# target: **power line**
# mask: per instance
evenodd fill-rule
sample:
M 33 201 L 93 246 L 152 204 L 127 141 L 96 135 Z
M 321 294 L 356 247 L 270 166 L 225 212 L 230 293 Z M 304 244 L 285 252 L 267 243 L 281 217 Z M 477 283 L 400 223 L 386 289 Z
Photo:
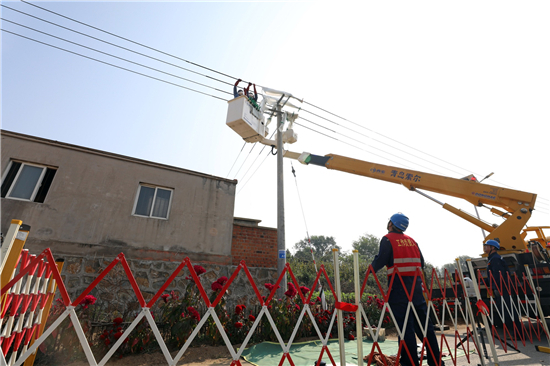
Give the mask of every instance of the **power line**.
M 295 121 L 294 124 L 305 128 L 322 135 L 334 140 L 345 144 L 355 148 L 379 157 L 383 159 L 385 159 L 392 162 L 396 164 L 401 164 L 397 162 L 390 159 L 386 157 L 384 157 L 372 152 L 361 148 L 352 144 L 348 143 L 347 143 L 336 138 L 323 133 L 311 128 L 299 123 Z M 405 165 L 406 168 L 413 169 L 409 167 Z
M 390 147 L 394 149 L 402 152 L 406 154 L 427 162 L 460 175 L 464 174 L 462 173 L 458 172 L 446 167 L 410 153 L 410 152 L 405 151 L 394 146 L 389 145 L 386 143 L 366 135 L 342 125 L 336 122 L 323 117 L 302 108 L 302 111 L 309 113 L 317 117 L 325 120 L 350 131 L 370 139 L 374 141 Z M 428 169 L 439 174 L 441 174 L 440 172 L 413 162 L 408 161 L 419 166 L 423 168 Z M 395 156 L 389 152 L 388 154 Z M 309 121 L 303 118 L 301 118 L 304 120 Z
M 188 63 L 236 80 L 237 78 L 210 68 L 204 66 L 179 57 L 171 54 L 124 37 L 80 21 L 29 2 L 22 0 L 21 1 L 26 4 L 38 8 L 42 10 L 91 28 L 118 38 L 146 48 Z M 414 150 L 450 165 L 458 168 L 464 171 L 470 171 L 468 170 L 432 155 L 391 138 L 368 128 L 308 102 L 302 100 L 302 102 L 336 117 L 379 135 L 392 141 L 397 142 L 409 148 Z M 10 9 L 41 20 L 75 32 L 127 50 L 162 62 L 167 62 L 128 49 L 99 39 L 70 29 L 44 20 L 42 19 L 6 6 L 2 5 L 3 6 Z M 430 163 L 458 174 L 461 174 L 449 168 L 444 167 L 435 163 L 428 161 Z M 334 122 L 308 111 L 304 110 L 306 112 L 311 113 L 330 122 Z M 227 82 L 212 78 L 212 79 L 231 85 Z M 210 76 L 200 74 L 200 75 L 211 78 Z M 167 63 L 176 67 L 181 67 L 169 63 Z M 184 69 L 187 71 L 194 72 L 193 70 Z M 415 156 L 415 157 L 426 161 L 425 159 Z M 392 147 L 403 152 L 402 150 Z M 369 138 L 372 137 L 362 135 Z M 377 140 L 376 141 L 385 144 Z
M 345 121 L 362 128 L 376 134 L 395 142 L 396 142 L 421 153 L 429 156 L 445 163 L 451 165 L 464 171 L 469 171 L 469 170 L 456 165 L 446 161 L 442 159 L 427 153 L 415 148 L 389 137 L 370 129 L 362 125 L 349 120 L 345 118 L 328 111 L 305 101 L 303 103 L 319 109 L 329 114 L 339 118 Z M 444 168 L 449 170 L 453 171 L 448 168 Z M 323 117 L 318 116 L 322 119 Z
M 97 59 L 88 56 L 72 51 L 37 40 L 17 33 L 2 29 L 3 32 L 9 33 L 41 44 L 57 49 L 76 55 L 107 65 L 120 69 L 142 76 L 175 86 L 188 90 L 201 94 L 215 98 L 227 102 L 228 100 L 222 98 L 214 95 L 209 94 L 193 89 L 174 83 L 164 80 L 148 75 L 132 70 Z
M 243 167 L 250 154 L 254 148 L 258 143 L 256 141 L 253 146 L 248 155 L 243 162 L 243 163 L 241 166 L 242 169 L 242 165 Z M 252 163 L 248 170 L 245 173 L 242 178 L 243 181 L 249 171 L 256 161 L 258 157 L 257 156 L 256 158 Z M 259 152 L 258 156 L 264 151 L 267 146 L 262 144 L 263 145 L 262 150 Z M 269 138 L 270 139 L 272 138 L 276 131 L 276 129 L 271 135 Z M 235 178 L 238 173 L 238 171 L 235 176 Z M 253 176 L 255 172 L 256 171 L 254 171 Z M 240 172 L 240 167 L 239 170 Z
M 237 176 L 240 171 L 244 165 L 246 161 L 250 155 L 252 151 L 253 151 L 257 144 L 258 143 L 254 143 L 251 148 L 242 164 L 241 164 L 239 168 L 235 174 L 234 179 L 237 179 Z M 244 146 L 243 147 L 244 149 Z M 263 152 L 263 149 L 262 150 Z
M 542 197 L 538 197 L 538 199 L 545 202 L 538 202 L 538 210 L 545 213 L 548 213 L 547 209 L 548 205 L 548 200 Z M 302 111 L 309 113 L 315 116 L 345 128 L 336 122 L 328 119 L 306 110 L 302 109 Z M 383 150 L 377 149 L 385 153 L 404 160 L 414 164 L 422 167 L 421 165 L 400 157 Z M 314 122 L 308 120 L 302 117 L 301 119 L 314 124 L 320 127 L 324 128 L 337 134 L 339 133 Z M 457 173 L 451 169 L 444 167 L 440 165 L 414 155 L 410 154 L 415 157 L 419 158 L 430 163 Z M 359 125 L 355 123 L 354 124 L 401 144 L 399 141 L 392 139 L 381 134 Z M 346 121 L 350 121 L 342 117 L 338 116 L 319 107 L 315 107 L 321 110 L 342 119 Z M 411 147 L 405 144 L 403 145 L 418 151 L 431 157 L 431 155 L 423 152 L 417 149 Z M 510 187 L 511 186 L 496 181 L 494 182 L 502 186 Z M 325 136 L 330 137 L 329 136 L 313 129 L 306 127 L 307 128 L 313 131 L 321 134 Z M 409 154 L 405 151 L 395 147 L 387 145 L 399 151 Z M 449 163 L 444 160 L 437 158 L 439 160 L 457 167 L 463 169 L 453 164 Z M 341 134 L 339 134 L 355 141 L 359 141 L 350 137 Z M 425 167 L 424 168 L 434 171 L 435 170 Z M 373 139 L 373 140 L 378 142 L 383 143 L 383 142 Z M 297 124 L 305 128 L 305 126 L 299 124 L 295 122 Z M 305 104 L 313 105 L 304 101 Z M 355 132 L 354 130 L 347 128 L 349 130 Z M 397 164 L 397 162 L 387 159 Z M 365 136 L 365 135 L 359 133 L 360 135 Z M 373 154 L 375 155 L 380 157 L 380 155 Z M 357 147 L 350 144 L 350 146 Z M 338 141 L 342 142 L 342 141 L 335 139 Z
M 300 205 L 303 219 L 307 237 L 308 241 L 310 245 L 310 249 L 315 267 L 317 273 L 317 269 L 314 256 L 313 254 L 313 250 L 311 248 L 311 242 L 308 230 L 305 214 L 298 186 L 296 174 L 292 162 L 291 163 L 291 167 L 295 182 L 297 193 L 299 200 Z
M 264 158 L 264 160 L 258 166 L 254 171 L 251 176 L 248 180 L 244 182 L 240 189 L 237 193 L 237 195 L 243 190 L 246 185 L 252 178 L 263 164 L 267 158 L 270 154 L 270 152 L 268 152 Z M 244 178 L 250 169 L 254 164 L 257 159 L 261 154 L 261 152 L 265 149 L 262 149 L 243 177 L 244 180 Z
M 238 160 L 239 157 L 247 143 L 246 140 L 242 147 L 240 151 L 235 160 L 235 161 L 231 167 L 228 173 L 227 172 L 227 176 L 228 178 L 234 166 Z
M 146 45 L 132 40 L 104 30 L 100 28 L 91 25 L 77 20 L 64 15 L 53 11 L 43 7 L 28 2 L 24 0 L 20 0 L 24 3 L 40 9 L 47 12 L 54 14 L 58 16 L 88 27 L 110 35 L 129 42 L 140 46 L 160 53 L 166 55 L 193 65 L 213 72 L 227 77 L 236 80 L 239 79 L 229 75 L 207 67 L 191 61 L 184 59 L 174 55 Z
M 1 6 L 11 10 L 25 15 L 39 20 L 41 21 L 78 34 L 101 42 L 133 53 L 142 56 L 161 62 L 198 75 L 232 86 L 234 84 L 218 79 L 214 78 L 208 75 L 200 73 L 166 61 L 150 56 L 140 52 L 135 51 L 130 49 L 101 39 L 75 30 L 41 18 L 35 16 L 21 11 L 2 4 Z M 12 23 L 24 26 L 17 23 L 13 22 Z
M 21 0 L 25 4 L 38 8 L 42 10 L 91 28 L 132 43 L 160 53 L 224 76 L 235 80 L 237 78 L 213 69 L 179 57 L 152 47 L 143 44 L 91 25 L 74 19 L 29 2 Z M 466 171 L 468 170 L 425 152 L 391 138 L 354 122 L 313 104 L 302 100 L 302 102 L 324 112 L 360 127 L 390 140 L 401 144 L 409 148 L 414 150 L 450 165 Z M 52 47 L 106 64 L 150 78 L 157 80 L 186 89 L 219 99 L 224 100 L 224 99 L 160 79 L 156 78 L 98 60 L 42 42 L 12 32 L 6 31 L 6 32 L 44 44 Z M 102 40 L 70 29 L 6 6 L 2 5 L 7 8 L 63 28 L 115 46 L 156 60 L 162 62 L 181 68 L 187 71 L 196 73 L 202 76 L 230 85 L 230 83 L 187 69 L 181 67 L 140 53 Z M 510 187 L 510 186 L 495 181 L 496 183 Z M 430 162 L 430 163 L 441 167 L 443 166 Z M 543 201 L 548 201 L 541 197 L 539 197 Z M 445 167 L 442 168 L 454 171 Z M 211 89 L 219 90 L 211 87 Z M 319 115 L 318 117 L 325 119 Z
M 464 171 L 469 172 L 470 170 L 464 168 L 418 149 L 392 138 L 368 128 L 360 124 L 354 122 L 322 108 L 305 101 L 303 103 L 311 106 L 329 114 L 359 127 L 397 143 L 406 147 L 414 150 L 433 158 L 460 169 Z M 338 123 L 313 113 L 303 109 L 301 110 L 311 114 L 340 126 L 342 126 Z M 496 184 L 513 189 L 516 189 L 509 185 L 492 179 Z M 433 162 L 420 158 L 421 159 L 427 161 L 431 164 L 436 165 L 453 172 L 457 173 L 457 172 L 449 168 L 444 167 Z M 544 201 L 549 202 L 548 199 L 542 198 L 544 197 L 539 197 L 539 199 Z M 404 152 L 404 151 L 390 145 L 389 146 L 400 151 Z M 373 139 L 375 141 L 386 144 L 377 140 Z M 418 158 L 417 156 L 407 153 Z M 543 207 L 546 204 L 542 203 Z M 479 176 L 480 174 L 474 173 Z
M 431 171 L 434 172 L 439 173 L 434 170 L 428 167 L 423 166 L 407 159 L 403 158 L 379 148 L 374 148 L 384 153 L 397 158 L 413 164 L 415 164 L 421 167 Z M 369 146 L 369 145 L 363 142 L 353 138 L 329 129 L 325 127 L 311 121 L 304 118 L 300 118 L 303 120 L 311 123 L 323 128 L 328 129 L 328 130 L 333 132 L 338 135 L 348 138 L 354 141 L 364 145 Z M 369 147 L 373 148 L 375 147 L 371 146 Z
M 232 93 L 219 89 L 185 78 L 179 76 L 174 74 L 170 73 L 136 62 L 95 49 L 57 36 L 36 29 L 2 18 L 1 19 L 8 22 L 34 31 L 63 41 L 72 44 L 106 55 L 114 58 L 128 62 L 132 64 L 136 65 L 152 70 L 174 77 L 208 88 L 227 94 L 232 95 Z

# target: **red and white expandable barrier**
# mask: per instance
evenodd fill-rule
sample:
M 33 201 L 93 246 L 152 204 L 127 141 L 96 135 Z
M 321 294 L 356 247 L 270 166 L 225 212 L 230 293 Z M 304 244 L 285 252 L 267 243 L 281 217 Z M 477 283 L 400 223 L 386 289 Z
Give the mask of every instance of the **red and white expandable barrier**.
M 147 304 L 124 256 L 120 254 L 110 263 L 76 300 L 71 301 L 49 249 L 35 258 L 26 254 L 21 255 L 19 273 L 2 289 L 2 293 L 10 293 L 6 298 L 6 306 L 2 308 L 2 317 L 4 324 L 1 335 L 2 356 L 11 350 L 10 365 L 20 366 L 59 325 L 66 317 L 70 318 L 90 366 L 103 366 L 108 361 L 142 319 L 146 318 L 166 359 L 168 365 L 176 365 L 209 317 L 213 319 L 232 357 L 232 365 L 241 365 L 240 357 L 263 316 L 267 318 L 283 352 L 279 365 L 286 361 L 294 366 L 289 350 L 306 313 L 309 317 L 322 344 L 320 350 L 318 361 L 322 359 L 325 352 L 333 365 L 337 365 L 327 346 L 330 331 L 323 337 L 311 310 L 310 303 L 313 291 L 306 297 L 298 291 L 303 304 L 298 320 L 287 343 L 283 340 L 267 307 L 287 271 L 296 287 L 300 288 L 290 266 L 286 265 L 266 300 L 264 301 L 244 261 L 239 264 L 214 301 L 210 301 L 204 288 L 189 259 L 185 258 Z M 74 309 L 101 281 L 118 263 L 122 266 L 142 309 L 104 357 L 97 363 Z M 204 302 L 208 309 L 178 353 L 172 358 L 150 311 L 151 307 L 186 266 Z M 446 270 L 442 280 L 433 271 L 431 284 L 423 283 L 423 289 L 428 305 L 428 311 L 436 317 L 439 324 L 444 324 L 446 320 L 451 320 L 455 331 L 453 337 L 440 333 L 439 348 L 451 355 L 452 361 L 456 366 L 457 346 L 461 337 L 458 331 L 459 315 L 467 324 L 467 338 L 461 345 L 470 361 L 470 337 L 474 340 L 475 349 L 480 353 L 480 343 L 474 320 L 474 311 L 468 298 L 465 282 L 460 271 L 455 270 L 456 282 Z M 337 302 L 329 327 L 330 330 L 337 318 L 342 319 L 343 311 L 355 311 L 358 335 L 364 321 L 373 339 L 372 351 L 380 351 L 379 340 L 381 326 L 386 310 L 395 321 L 395 316 L 388 301 L 393 281 L 403 281 L 398 271 L 391 276 L 388 292 L 384 291 L 374 271 L 369 267 L 359 292 L 358 258 L 355 252 L 354 262 L 356 269 L 356 304 L 348 304 L 341 302 L 339 283 L 338 252 L 334 252 L 336 290 L 332 285 L 324 266 L 320 267 L 311 289 L 315 288 L 323 275 Z M 497 316 L 503 317 L 502 312 L 517 313 L 523 317 L 535 313 L 535 324 L 529 323 L 527 329 L 523 325 L 504 331 L 505 337 L 521 337 L 522 343 L 528 338 L 532 341 L 534 334 L 539 340 L 542 334 L 548 337 L 539 303 L 533 306 L 538 300 L 533 289 L 532 279 L 523 277 L 523 282 L 510 278 L 507 285 L 499 289 L 516 297 L 512 306 L 505 305 L 498 309 L 492 296 L 490 300 L 490 307 L 479 305 L 484 303 L 478 288 L 483 285 L 483 280 L 476 281 L 477 305 L 486 327 L 493 332 L 489 340 L 494 362 L 498 362 L 494 348 L 494 337 L 499 337 L 494 326 L 488 324 Z M 262 307 L 238 352 L 233 347 L 215 311 L 216 307 L 241 270 L 244 272 Z M 46 292 L 48 281 L 57 283 L 63 303 L 67 308 L 52 325 L 31 345 L 31 340 L 36 333 L 44 305 L 53 292 Z M 374 278 L 385 302 L 375 332 L 359 301 L 370 276 Z M 443 290 L 443 311 L 438 315 L 431 295 L 436 287 L 451 289 L 452 295 L 448 298 Z M 427 341 L 427 324 L 419 324 L 423 335 L 421 355 L 432 352 Z M 412 304 L 412 293 L 407 295 L 409 301 L 406 317 L 413 316 L 418 322 L 418 314 Z M 410 352 L 401 341 L 397 357 L 410 357 Z M 362 356 L 362 337 L 358 336 L 358 355 Z M 340 363 L 345 364 L 344 349 L 340 346 Z M 342 328 L 339 323 L 339 339 L 343 342 Z M 397 327 L 398 334 L 403 338 L 405 330 Z M 416 276 L 423 278 L 420 270 Z M 484 358 L 480 357 L 481 363 L 485 365 Z M 533 295 L 529 298 L 528 287 Z M 362 357 L 357 362 L 362 365 Z M 372 356 L 367 363 L 372 364 Z M 521 295 L 516 289 L 523 290 Z M 0 361 L 6 363 L 3 357 Z

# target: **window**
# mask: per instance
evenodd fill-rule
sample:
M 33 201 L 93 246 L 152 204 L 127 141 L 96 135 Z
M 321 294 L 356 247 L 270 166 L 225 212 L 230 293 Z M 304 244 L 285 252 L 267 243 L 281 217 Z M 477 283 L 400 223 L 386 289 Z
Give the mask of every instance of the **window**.
M 43 203 L 56 173 L 56 169 L 33 164 L 12 161 L 10 167 L 7 172 L 2 183 L 1 190 L 1 197 Z
M 172 191 L 171 189 L 145 185 L 140 184 L 134 207 L 134 215 L 157 218 L 167 219 L 170 207 Z

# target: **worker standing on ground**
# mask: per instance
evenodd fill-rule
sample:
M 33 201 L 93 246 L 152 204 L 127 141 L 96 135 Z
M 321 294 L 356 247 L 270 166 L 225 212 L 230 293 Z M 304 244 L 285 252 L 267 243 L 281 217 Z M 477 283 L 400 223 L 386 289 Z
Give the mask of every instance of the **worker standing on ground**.
M 500 243 L 496 240 L 488 240 L 483 246 L 484 253 L 488 255 L 487 260 L 487 273 L 491 282 L 490 286 L 493 291 L 493 295 L 495 299 L 495 303 L 499 311 L 504 317 L 505 322 L 509 331 L 513 333 L 514 331 L 512 320 L 513 318 L 516 322 L 516 326 L 520 327 L 519 317 L 512 307 L 511 295 L 507 289 L 509 271 L 505 262 L 497 251 L 500 249 Z M 503 320 L 496 317 L 495 320 L 496 326 L 501 326 L 500 321 Z M 506 304 L 507 309 L 504 308 L 502 303 L 503 299 Z
M 415 332 L 419 339 L 423 340 L 421 329 L 425 327 L 427 315 L 427 305 L 423 293 L 422 281 L 418 269 L 424 268 L 424 260 L 417 243 L 410 237 L 403 233 L 409 225 L 409 218 L 401 213 L 395 213 L 390 219 L 387 225 L 388 233 L 380 241 L 379 253 L 372 262 L 373 269 L 376 273 L 385 266 L 387 267 L 388 283 L 391 283 L 391 278 L 397 268 L 405 286 L 405 288 L 397 275 L 394 279 L 388 301 L 398 326 L 401 329 L 405 328 L 404 341 L 412 359 L 412 363 L 405 349 L 401 349 L 400 364 L 407 366 L 414 365 L 419 365 Z M 428 358 L 428 365 L 433 366 L 439 365 L 440 351 L 432 322 L 428 318 L 428 324 L 426 336 L 430 347 L 426 345 L 425 352 Z M 413 288 L 414 283 L 414 293 L 412 297 L 412 302 L 419 318 L 420 324 L 415 324 L 416 320 L 414 313 L 410 311 L 405 325 L 405 316 L 409 301 L 407 295 Z
M 503 280 L 507 280 L 508 269 L 504 261 L 497 251 L 500 249 L 500 245 L 498 241 L 494 240 L 488 240 L 483 246 L 484 253 L 488 255 L 488 259 L 487 268 L 488 272 L 491 273 L 494 279 L 493 285 L 496 285 L 497 288 L 500 288 L 501 277 L 504 276 Z

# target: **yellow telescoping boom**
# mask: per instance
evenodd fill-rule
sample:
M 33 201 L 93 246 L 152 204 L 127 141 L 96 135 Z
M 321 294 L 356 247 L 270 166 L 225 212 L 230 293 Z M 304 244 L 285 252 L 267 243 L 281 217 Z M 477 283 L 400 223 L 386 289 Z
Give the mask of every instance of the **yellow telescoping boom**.
M 322 166 L 331 169 L 403 185 L 409 190 L 417 192 L 441 205 L 445 209 L 489 232 L 485 240 L 494 239 L 499 239 L 502 253 L 515 253 L 528 251 L 529 247 L 525 239 L 528 230 L 533 232 L 533 228 L 523 229 L 532 214 L 537 196 L 536 194 L 480 183 L 473 175 L 460 179 L 374 163 L 333 154 L 322 156 L 305 153 L 301 154 L 285 150 L 285 157 L 298 160 L 302 163 Z M 487 207 L 494 213 L 506 220 L 500 225 L 492 225 L 480 219 L 450 205 L 439 201 L 418 190 L 425 190 L 463 199 L 478 207 Z

